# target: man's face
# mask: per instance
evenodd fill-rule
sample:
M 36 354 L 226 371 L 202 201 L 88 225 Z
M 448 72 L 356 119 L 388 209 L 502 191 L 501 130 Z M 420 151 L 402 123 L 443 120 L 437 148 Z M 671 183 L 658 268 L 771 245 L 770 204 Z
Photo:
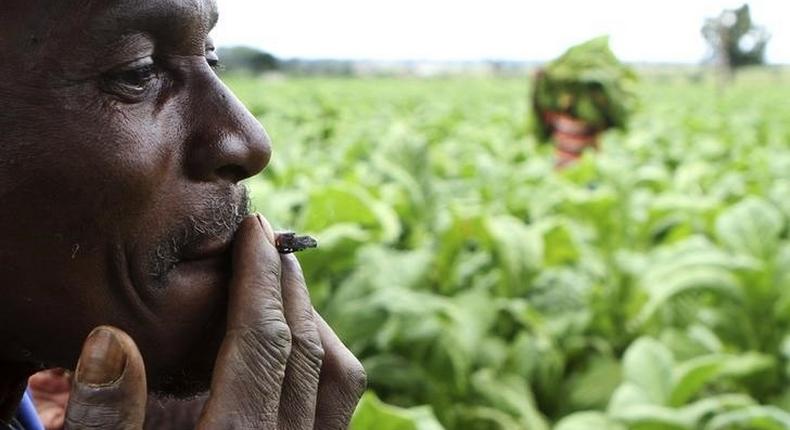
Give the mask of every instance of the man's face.
M 227 244 L 248 207 L 243 189 L 237 182 L 260 171 L 268 162 L 271 150 L 265 131 L 219 80 L 210 66 L 216 60 L 208 33 L 217 17 L 213 0 L 5 0 L 0 21 L 0 162 L 0 361 L 28 361 L 67 367 L 74 366 L 83 339 L 96 325 L 111 324 L 126 330 L 141 348 L 153 387 L 194 368 L 209 368 L 224 318 L 229 259 Z

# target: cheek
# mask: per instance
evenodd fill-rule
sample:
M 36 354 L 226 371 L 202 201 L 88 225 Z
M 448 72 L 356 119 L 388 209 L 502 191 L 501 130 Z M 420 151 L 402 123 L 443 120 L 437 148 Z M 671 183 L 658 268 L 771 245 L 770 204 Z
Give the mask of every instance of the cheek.
M 0 281 L 11 290 L 25 292 L 6 295 L 0 308 L 0 322 L 29 334 L 30 349 L 39 352 L 47 360 L 54 360 L 66 365 L 92 327 L 99 323 L 114 322 L 121 326 L 134 327 L 137 311 L 115 284 L 117 268 L 113 267 L 114 254 L 129 237 L 142 243 L 158 236 L 163 227 L 144 223 L 152 219 L 163 219 L 163 201 L 176 200 L 182 139 L 179 135 L 178 119 L 164 115 L 155 120 L 150 112 L 122 112 L 112 109 L 60 110 L 29 106 L 13 116 L 0 119 L 17 126 L 5 129 L 0 141 L 0 196 L 4 204 L 0 212 Z M 40 324 L 29 315 L 47 314 Z M 28 329 L 19 327 L 19 321 L 30 320 Z M 57 345 L 52 344 L 52 336 L 63 340 Z M 207 305 L 198 303 L 195 308 L 206 309 Z M 161 127 L 165 122 L 173 127 Z
M 34 185 L 36 189 L 50 190 L 47 197 L 54 206 L 68 208 L 70 212 L 82 212 L 83 217 L 91 217 L 91 224 L 104 230 L 126 230 L 135 224 L 135 219 L 156 207 L 158 201 L 166 199 L 180 172 L 181 148 L 184 137 L 179 135 L 178 119 L 162 114 L 157 117 L 143 107 L 111 106 L 87 111 L 68 112 L 72 115 L 67 126 L 62 128 L 58 139 L 47 143 L 58 148 L 39 165 L 37 177 L 42 182 Z M 85 218 L 76 220 L 81 224 Z
M 71 139 L 76 151 L 87 155 L 69 162 L 84 172 L 74 183 L 75 190 L 69 201 L 79 201 L 87 209 L 82 215 L 100 221 L 89 223 L 96 229 L 89 234 L 99 240 L 111 237 L 122 243 L 132 271 L 154 246 L 173 231 L 173 224 L 188 216 L 191 208 L 198 206 L 199 194 L 189 189 L 184 179 L 182 164 L 184 143 L 187 139 L 178 114 L 159 113 L 156 119 L 149 113 L 136 114 L 132 111 L 103 117 L 100 122 L 115 125 L 110 129 L 95 131 L 77 142 L 75 134 Z M 141 294 L 147 309 L 154 313 L 141 318 L 139 305 L 122 293 L 110 309 L 121 310 L 115 314 L 103 316 L 107 321 L 124 329 L 137 341 L 146 362 L 155 371 L 157 366 L 167 367 L 177 364 L 191 353 L 202 349 L 195 342 L 203 343 L 211 327 L 224 321 L 225 284 L 228 279 L 207 275 L 194 282 L 183 282 L 185 288 L 166 288 L 154 292 L 137 284 L 135 294 Z M 212 357 L 213 351 L 205 351 Z M 128 267 L 114 271 L 125 271 Z
M 80 174 L 77 183 L 116 204 L 112 207 L 120 211 L 144 209 L 150 205 L 154 198 L 164 192 L 179 170 L 180 148 L 178 136 L 168 135 L 157 122 L 145 122 L 135 118 L 116 118 L 112 117 L 99 119 L 102 123 L 113 125 L 101 130 L 95 130 L 89 135 L 78 132 L 71 137 L 73 159 L 71 164 Z

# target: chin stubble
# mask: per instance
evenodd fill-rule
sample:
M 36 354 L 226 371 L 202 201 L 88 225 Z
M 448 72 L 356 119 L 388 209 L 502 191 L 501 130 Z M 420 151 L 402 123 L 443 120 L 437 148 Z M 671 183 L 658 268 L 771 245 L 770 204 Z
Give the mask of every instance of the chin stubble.
M 206 201 L 203 212 L 191 215 L 167 238 L 155 247 L 149 260 L 149 274 L 156 285 L 163 288 L 168 274 L 181 259 L 185 248 L 197 243 L 213 238 L 227 238 L 233 235 L 241 222 L 251 212 L 248 191 L 245 186 L 240 198 L 236 200 L 232 196 L 212 197 Z

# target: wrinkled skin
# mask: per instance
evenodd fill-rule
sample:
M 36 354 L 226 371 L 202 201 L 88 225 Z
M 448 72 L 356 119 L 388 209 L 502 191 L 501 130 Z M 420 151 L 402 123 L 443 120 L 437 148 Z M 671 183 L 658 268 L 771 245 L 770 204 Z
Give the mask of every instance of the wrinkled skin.
M 0 18 L 3 37 L 0 47 L 7 57 L 0 67 L 0 131 L 0 197 L 4 203 L 0 216 L 0 276 L 5 291 L 0 326 L 14 329 L 11 333 L 0 332 L 0 339 L 15 350 L 4 351 L 3 360 L 35 360 L 62 367 L 72 366 L 85 336 L 98 324 L 122 326 L 134 338 L 148 360 L 152 376 L 186 358 L 196 348 L 202 349 L 208 316 L 218 316 L 224 308 L 223 287 L 228 276 L 221 271 L 190 267 L 173 275 L 163 287 L 149 277 L 151 251 L 180 231 L 189 217 L 213 218 L 214 201 L 239 204 L 243 192 L 236 182 L 261 170 L 270 158 L 269 140 L 263 129 L 216 77 L 207 60 L 208 33 L 215 12 L 207 4 L 178 1 L 147 2 L 19 1 Z M 154 55 L 162 70 L 151 76 L 138 67 L 148 65 Z M 229 229 L 218 239 L 227 241 L 233 231 Z M 91 5 L 86 9 L 77 8 L 73 3 Z
M 211 66 L 217 60 L 209 33 L 218 16 L 213 0 L 4 0 L 0 18 L 0 146 L 0 314 L 0 419 L 11 410 L 20 384 L 37 369 L 59 367 L 74 369 L 87 335 L 97 326 L 113 326 L 107 329 L 122 347 L 126 372 L 118 384 L 133 384 L 119 391 L 131 395 L 143 387 L 172 394 L 192 394 L 212 385 L 212 394 L 202 417 L 212 423 L 212 414 L 238 400 L 240 386 L 255 388 L 263 403 L 284 404 L 302 395 L 310 397 L 318 422 L 323 409 L 340 408 L 332 428 L 342 428 L 365 382 L 360 365 L 311 309 L 299 266 L 292 257 L 280 258 L 266 240 L 271 231 L 266 221 L 247 216 L 246 193 L 238 182 L 261 171 L 272 156 L 266 132 L 216 76 Z M 305 384 L 308 394 L 288 395 L 288 374 L 317 381 Z M 239 385 L 237 378 L 268 373 L 274 377 Z M 321 391 L 341 393 L 342 405 L 322 400 Z M 287 303 L 286 283 L 299 292 L 298 305 Z M 247 405 L 237 414 L 266 415 Z M 247 424 L 263 422 L 250 419 L 242 428 L 275 428 Z M 287 370 L 294 364 L 308 374 Z M 99 404 L 101 398 L 90 398 L 86 404 Z M 280 354 L 271 354 L 270 345 L 278 346 Z M 128 382 L 138 372 L 142 382 Z M 283 322 L 271 331 L 269 321 Z M 275 401 L 266 395 L 277 392 Z M 264 308 L 247 309 L 257 303 Z

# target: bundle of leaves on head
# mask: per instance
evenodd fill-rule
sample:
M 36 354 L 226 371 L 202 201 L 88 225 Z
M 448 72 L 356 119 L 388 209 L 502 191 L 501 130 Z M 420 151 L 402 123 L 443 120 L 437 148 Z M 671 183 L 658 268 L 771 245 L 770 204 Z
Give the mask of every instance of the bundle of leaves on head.
M 584 121 L 591 129 L 600 130 L 611 128 L 624 128 L 635 100 L 632 88 L 636 81 L 636 73 L 629 67 L 620 62 L 610 49 L 608 36 L 602 36 L 570 48 L 564 54 L 547 65 L 537 76 L 533 96 L 534 114 L 538 116 L 538 124 L 545 124 L 547 114 L 565 114 Z M 550 129 L 539 130 L 543 138 L 548 137 Z

